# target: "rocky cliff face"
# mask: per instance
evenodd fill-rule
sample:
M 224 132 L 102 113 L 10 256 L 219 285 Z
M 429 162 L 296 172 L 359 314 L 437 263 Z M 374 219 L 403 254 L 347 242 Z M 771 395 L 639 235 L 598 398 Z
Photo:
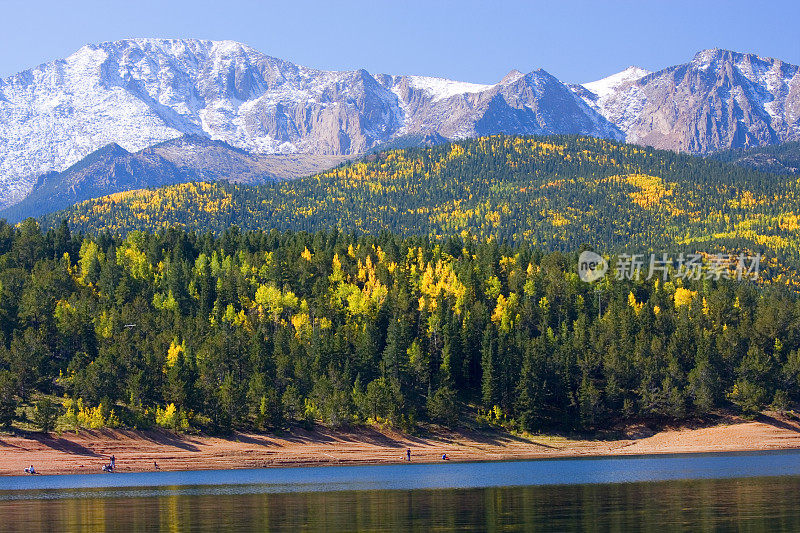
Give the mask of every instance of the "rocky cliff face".
M 758 146 L 800 139 L 800 68 L 779 60 L 717 49 L 701 51 L 689 63 L 671 67 L 654 73 L 638 72 L 612 86 L 597 81 L 572 90 L 625 133 L 627 141 L 662 148 L 700 154 L 722 149 Z

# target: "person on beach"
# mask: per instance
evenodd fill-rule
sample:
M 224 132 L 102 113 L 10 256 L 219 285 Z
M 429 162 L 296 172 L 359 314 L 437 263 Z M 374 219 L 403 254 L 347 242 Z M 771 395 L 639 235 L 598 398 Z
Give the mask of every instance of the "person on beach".
M 407 454 L 406 452 L 407 457 L 407 461 L 410 462 L 411 460 L 411 450 L 409 449 L 407 449 Z
M 156 461 L 154 461 L 154 468 L 157 470 L 161 469 L 160 468 Z
M 445 452 L 442 457 L 442 460 L 449 460 L 449 458 Z
M 110 466 L 111 470 L 114 470 L 115 466 L 115 457 L 112 453 L 112 455 L 110 459 Z
M 34 474 L 36 473 L 33 465 L 29 465 L 31 466 L 27 468 L 25 468 L 25 472 L 29 474 Z

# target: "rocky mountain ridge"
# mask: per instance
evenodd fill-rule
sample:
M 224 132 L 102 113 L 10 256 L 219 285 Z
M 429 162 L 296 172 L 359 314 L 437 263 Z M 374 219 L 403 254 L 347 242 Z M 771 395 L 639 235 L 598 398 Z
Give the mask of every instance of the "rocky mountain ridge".
M 700 51 L 690 62 L 650 73 L 632 66 L 618 75 L 572 88 L 588 104 L 623 131 L 628 142 L 696 154 L 704 154 L 719 150 L 769 145 L 800 140 L 800 67 L 776 59 L 718 49 Z

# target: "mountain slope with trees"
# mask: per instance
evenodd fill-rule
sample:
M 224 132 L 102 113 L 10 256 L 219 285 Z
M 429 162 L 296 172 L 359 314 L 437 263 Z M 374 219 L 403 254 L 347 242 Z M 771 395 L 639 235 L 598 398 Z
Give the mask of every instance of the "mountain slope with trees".
M 800 142 L 788 142 L 776 145 L 755 147 L 745 149 L 727 150 L 708 156 L 719 161 L 727 162 L 765 172 L 792 174 L 800 174 Z
M 65 218 L 72 228 L 92 233 L 102 231 L 124 234 L 133 230 L 157 230 L 177 224 L 191 230 L 223 231 L 234 223 L 243 229 L 272 229 L 313 231 L 338 228 L 345 232 L 374 233 L 385 231 L 443 239 L 453 236 L 536 246 L 546 250 L 574 251 L 584 244 L 604 252 L 705 251 L 712 253 L 764 253 L 774 267 L 779 255 L 783 266 L 798 265 L 798 181 L 792 176 L 762 173 L 712 160 L 593 138 L 566 136 L 537 137 L 495 136 L 427 147 L 385 151 L 308 178 L 254 187 L 201 183 L 122 193 L 82 203 L 43 219 L 51 228 Z

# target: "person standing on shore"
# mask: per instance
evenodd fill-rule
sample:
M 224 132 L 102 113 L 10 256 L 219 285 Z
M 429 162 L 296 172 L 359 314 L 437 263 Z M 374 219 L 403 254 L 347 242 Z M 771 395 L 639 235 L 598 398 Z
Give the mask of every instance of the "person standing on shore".
M 410 448 L 408 449 L 407 450 L 407 454 L 406 452 L 407 457 L 407 461 L 410 462 L 411 462 L 411 452 Z
M 110 459 L 110 465 L 112 472 L 115 468 L 115 457 L 112 453 L 112 455 Z

